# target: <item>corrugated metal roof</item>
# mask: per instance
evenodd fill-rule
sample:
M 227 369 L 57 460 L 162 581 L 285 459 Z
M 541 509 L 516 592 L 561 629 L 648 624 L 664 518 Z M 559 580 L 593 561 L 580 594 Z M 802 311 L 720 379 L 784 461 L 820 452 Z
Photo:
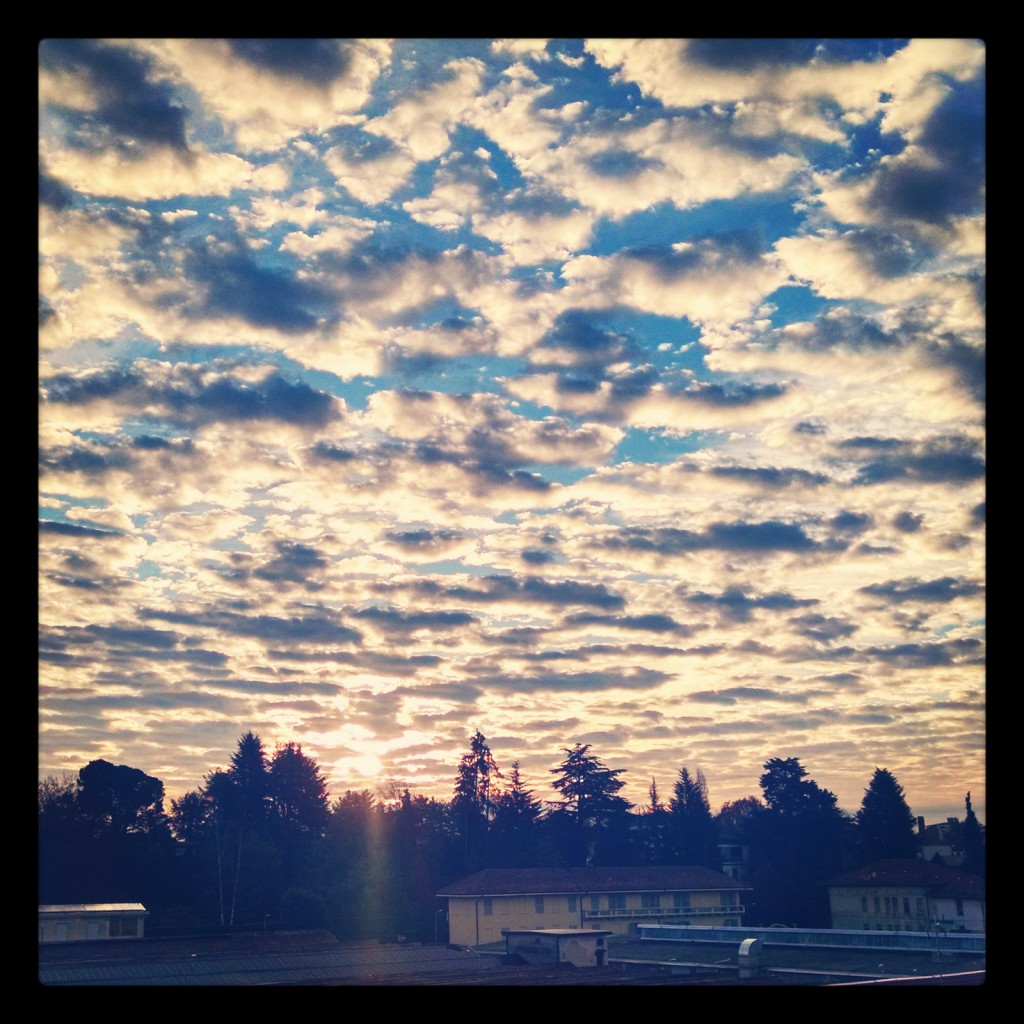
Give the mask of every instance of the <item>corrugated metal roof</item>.
M 710 890 L 746 890 L 751 887 L 710 869 L 694 866 L 678 867 L 627 867 L 487 869 L 450 884 L 437 893 L 439 897 L 455 896 L 540 895 L 576 893 Z
M 305 984 L 411 975 L 451 970 L 470 972 L 497 970 L 501 965 L 497 958 L 484 958 L 463 950 L 452 950 L 445 947 L 391 946 L 332 950 L 306 954 L 302 953 L 206 957 L 188 954 L 186 943 L 177 954 L 168 954 L 168 959 L 141 958 L 136 962 L 97 963 L 91 962 L 40 964 L 39 977 L 43 985 L 161 986 L 192 985 L 207 986 Z M 145 939 L 134 945 L 144 954 Z
M 38 905 L 39 914 L 58 914 L 62 915 L 86 913 L 111 913 L 124 912 L 147 913 L 146 908 L 140 903 L 91 903 L 87 904 Z

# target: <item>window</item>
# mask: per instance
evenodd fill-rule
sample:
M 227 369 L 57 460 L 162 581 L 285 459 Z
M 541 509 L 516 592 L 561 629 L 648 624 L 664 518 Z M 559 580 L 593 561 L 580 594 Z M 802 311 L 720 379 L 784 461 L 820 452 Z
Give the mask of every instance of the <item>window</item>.
M 656 893 L 643 893 L 641 897 L 641 906 L 645 909 L 656 909 L 660 908 L 660 894 Z
M 600 897 L 597 895 L 593 895 L 590 897 L 591 909 L 593 911 L 600 911 Z
M 567 898 L 567 908 L 569 912 L 576 912 L 577 908 L 577 899 L 575 895 L 568 895 Z
M 904 915 L 909 916 L 911 912 L 910 905 L 910 897 L 903 897 L 903 909 Z
M 484 916 L 493 916 L 493 900 L 490 896 L 483 899 L 483 910 Z
M 535 896 L 535 913 L 540 914 L 544 913 L 544 896 Z
M 690 909 L 690 894 L 685 892 L 683 893 L 678 892 L 673 894 L 673 904 L 676 909 Z
M 964 913 L 963 901 L 962 898 L 958 898 L 955 900 L 956 906 L 956 915 L 962 917 Z
M 924 916 L 925 912 L 924 901 L 923 897 L 916 897 L 916 910 L 918 916 Z
M 109 921 L 108 937 L 125 937 L 136 936 L 138 933 L 138 919 L 133 917 L 131 918 L 122 918 L 112 917 Z
M 624 894 L 609 894 L 608 900 L 610 910 L 624 910 L 626 907 L 626 898 Z
M 880 904 L 880 898 L 876 895 L 873 899 L 874 913 L 878 915 L 881 911 Z
M 863 913 L 867 913 L 868 909 L 868 902 L 866 896 L 861 896 L 861 908 Z

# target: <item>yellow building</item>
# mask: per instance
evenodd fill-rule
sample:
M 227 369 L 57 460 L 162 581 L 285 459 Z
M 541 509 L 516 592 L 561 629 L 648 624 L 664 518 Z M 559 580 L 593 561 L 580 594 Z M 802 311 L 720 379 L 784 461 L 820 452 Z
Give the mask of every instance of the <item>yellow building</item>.
M 718 872 L 700 867 L 654 867 L 610 868 L 571 868 L 487 869 L 447 886 L 436 895 L 448 901 L 449 941 L 470 946 L 502 941 L 502 930 L 546 929 L 603 929 L 625 934 L 636 930 L 636 924 L 657 922 L 700 925 L 741 926 L 744 911 L 743 894 L 751 888 Z
M 118 938 L 143 938 L 144 920 L 149 914 L 141 903 L 106 903 L 91 904 L 39 905 L 39 942 L 56 942 Z
M 829 884 L 829 893 L 832 927 L 836 929 L 889 931 L 985 931 L 985 881 L 978 876 L 945 866 L 909 858 L 878 861 L 846 874 Z

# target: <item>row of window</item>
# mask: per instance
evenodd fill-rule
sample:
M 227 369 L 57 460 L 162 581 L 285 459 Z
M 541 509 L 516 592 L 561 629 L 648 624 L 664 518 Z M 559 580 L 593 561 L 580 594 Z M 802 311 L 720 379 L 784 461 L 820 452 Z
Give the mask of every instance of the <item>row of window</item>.
M 884 896 L 884 915 L 900 915 L 900 897 L 894 897 Z M 878 914 L 883 913 L 883 897 L 875 896 L 873 900 L 873 913 Z M 916 915 L 922 917 L 925 913 L 925 902 L 923 897 L 916 897 Z M 904 896 L 902 900 L 902 915 L 907 916 L 911 915 L 911 908 L 910 897 Z M 861 907 L 863 913 L 869 913 L 868 896 L 861 896 Z
M 607 909 L 611 911 L 618 910 L 625 910 L 627 906 L 627 895 L 611 893 L 607 895 Z M 641 908 L 646 909 L 661 909 L 661 893 L 641 893 Z M 675 910 L 691 910 L 690 893 L 672 893 L 672 905 Z M 483 916 L 492 916 L 494 912 L 494 901 L 492 897 L 483 897 Z M 545 912 L 545 896 L 534 896 L 534 912 L 540 914 Z M 578 910 L 577 896 L 569 894 L 566 898 L 567 911 L 573 913 Z M 596 894 L 589 897 L 589 909 L 593 911 L 601 910 L 601 896 Z M 722 892 L 720 902 L 720 906 L 731 906 L 734 902 L 732 894 Z M 510 913 L 510 903 L 506 900 L 500 904 L 502 913 Z
M 884 911 L 881 897 L 875 896 L 873 900 L 873 910 L 875 914 L 900 915 L 900 897 L 884 897 Z M 924 897 L 916 897 L 916 913 L 918 917 L 924 916 L 926 912 Z M 902 897 L 902 914 L 908 917 L 911 913 L 910 897 Z M 868 897 L 862 895 L 861 900 L 862 913 L 869 913 Z M 955 902 L 957 916 L 963 916 L 963 900 L 958 898 Z

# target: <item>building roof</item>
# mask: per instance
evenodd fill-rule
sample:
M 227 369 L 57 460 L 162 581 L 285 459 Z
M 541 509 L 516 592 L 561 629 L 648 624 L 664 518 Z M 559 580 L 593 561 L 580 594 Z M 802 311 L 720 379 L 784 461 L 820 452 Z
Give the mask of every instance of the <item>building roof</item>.
M 579 868 L 504 868 L 486 869 L 450 884 L 437 893 L 438 897 L 569 894 L 573 893 L 717 890 L 747 890 L 749 886 L 707 868 L 690 866 L 686 867 L 601 867 Z
M 933 895 L 960 898 L 985 899 L 985 882 L 983 878 L 957 869 L 914 858 L 879 860 L 840 876 L 828 883 L 830 887 L 899 886 L 919 886 L 927 888 Z
M 212 941 L 193 937 L 169 940 L 136 940 L 128 943 L 106 942 L 47 943 L 39 947 L 39 980 L 43 985 L 162 986 L 312 985 L 362 983 L 392 983 L 394 978 L 403 978 L 407 984 L 424 977 L 443 978 L 448 971 L 462 977 L 477 973 L 498 973 L 502 960 L 444 946 L 384 945 L 373 943 L 339 944 L 333 936 L 317 932 L 275 933 L 220 937 Z
M 63 915 L 89 913 L 148 913 L 142 903 L 94 903 L 80 904 L 46 905 L 38 905 L 39 914 L 55 914 Z

